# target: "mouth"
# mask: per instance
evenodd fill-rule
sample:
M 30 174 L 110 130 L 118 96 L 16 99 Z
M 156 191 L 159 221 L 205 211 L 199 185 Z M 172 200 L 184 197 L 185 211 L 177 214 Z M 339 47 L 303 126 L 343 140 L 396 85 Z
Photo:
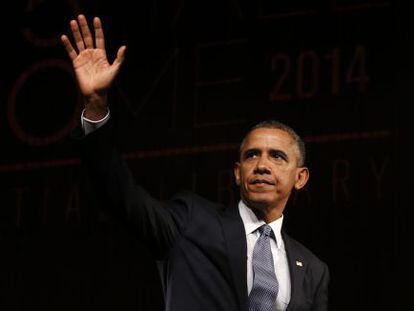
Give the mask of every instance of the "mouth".
M 267 179 L 257 178 L 252 180 L 251 179 L 250 184 L 255 185 L 273 185 L 271 186 L 275 185 L 275 182 L 271 180 Z

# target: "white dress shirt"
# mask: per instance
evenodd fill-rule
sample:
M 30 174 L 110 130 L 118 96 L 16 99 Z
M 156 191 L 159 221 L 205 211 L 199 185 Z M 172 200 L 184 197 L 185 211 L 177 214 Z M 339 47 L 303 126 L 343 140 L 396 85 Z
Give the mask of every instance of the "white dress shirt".
M 100 120 L 95 121 L 88 119 L 84 116 L 84 114 L 85 108 L 82 112 L 81 117 L 81 124 L 82 128 L 84 131 L 85 135 L 87 135 L 102 126 L 108 121 L 110 116 L 110 113 L 109 108 L 105 117 Z
M 267 225 L 270 225 L 275 235 L 276 241 L 272 238 L 271 241 L 271 249 L 274 262 L 275 272 L 279 285 L 279 289 L 276 301 L 276 307 L 275 311 L 285 311 L 289 303 L 291 295 L 291 287 L 289 267 L 283 240 L 281 234 L 281 230 L 283 222 L 283 215 L 279 218 Z M 248 294 L 251 291 L 253 283 L 253 274 L 252 259 L 254 246 L 260 235 L 258 228 L 265 224 L 264 220 L 259 220 L 250 208 L 248 208 L 244 202 L 240 201 L 238 206 L 240 215 L 242 219 L 246 233 L 247 249 L 247 278 Z
M 283 222 L 283 215 L 278 219 L 270 223 L 269 223 L 274 233 L 276 240 L 271 239 L 271 248 L 274 264 L 276 276 L 279 284 L 279 289 L 276 301 L 276 307 L 275 311 L 285 311 L 289 303 L 291 295 L 291 287 L 289 267 L 283 240 L 281 234 L 281 230 Z M 248 294 L 251 291 L 253 283 L 253 277 L 252 258 L 254 246 L 260 234 L 257 229 L 266 223 L 262 220 L 258 220 L 258 219 L 251 209 L 246 206 L 243 201 L 240 201 L 238 206 L 240 215 L 246 232 L 247 252 L 247 278 Z M 103 125 L 109 120 L 110 114 L 109 109 L 107 115 L 102 119 L 95 122 L 84 117 L 84 110 L 82 113 L 81 120 L 81 124 L 86 136 Z

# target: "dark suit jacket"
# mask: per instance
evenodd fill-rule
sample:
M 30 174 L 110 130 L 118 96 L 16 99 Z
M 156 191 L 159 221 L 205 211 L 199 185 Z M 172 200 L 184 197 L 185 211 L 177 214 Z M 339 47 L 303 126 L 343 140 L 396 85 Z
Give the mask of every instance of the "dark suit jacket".
M 161 202 L 153 198 L 142 188 L 137 186 L 125 162 L 121 158 L 108 137 L 111 125 L 106 125 L 81 140 L 83 159 L 95 183 L 108 198 L 116 213 L 125 220 L 138 236 L 143 238 L 158 259 L 164 289 L 166 310 L 177 311 L 191 311 L 204 310 L 208 311 L 233 310 L 247 311 L 247 250 L 245 232 L 237 207 L 223 208 L 191 192 L 180 193 L 167 202 Z M 291 278 L 291 299 L 287 310 L 327 310 L 328 300 L 328 285 L 329 275 L 327 266 L 301 244 L 282 232 L 288 258 Z

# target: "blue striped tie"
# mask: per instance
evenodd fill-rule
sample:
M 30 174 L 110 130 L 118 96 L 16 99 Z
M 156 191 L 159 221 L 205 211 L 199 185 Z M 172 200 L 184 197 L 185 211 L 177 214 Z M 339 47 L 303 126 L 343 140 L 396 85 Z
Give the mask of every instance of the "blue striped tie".
M 253 272 L 253 285 L 249 297 L 249 311 L 274 311 L 277 294 L 278 294 L 279 286 L 275 273 L 272 253 L 271 250 L 270 242 L 272 230 L 270 226 L 266 224 L 259 228 L 260 235 L 254 247 L 252 260 Z

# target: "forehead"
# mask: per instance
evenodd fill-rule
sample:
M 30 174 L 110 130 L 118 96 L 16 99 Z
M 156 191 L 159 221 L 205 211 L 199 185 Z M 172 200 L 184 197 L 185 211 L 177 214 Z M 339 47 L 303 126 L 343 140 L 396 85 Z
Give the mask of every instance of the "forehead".
M 253 130 L 249 133 L 242 148 L 242 151 L 247 149 L 256 148 L 277 149 L 281 149 L 286 152 L 289 152 L 289 150 L 296 146 L 295 142 L 289 133 L 283 130 L 274 128 L 261 128 Z

